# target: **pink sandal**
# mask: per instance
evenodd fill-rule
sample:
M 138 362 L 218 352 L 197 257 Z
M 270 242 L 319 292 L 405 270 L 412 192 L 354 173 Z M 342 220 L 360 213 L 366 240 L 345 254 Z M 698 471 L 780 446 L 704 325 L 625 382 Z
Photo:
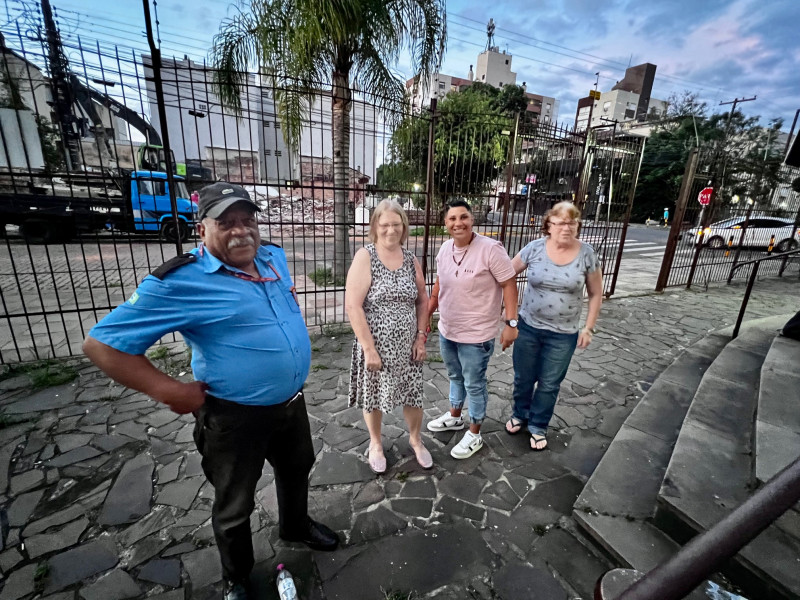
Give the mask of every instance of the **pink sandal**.
M 421 442 L 419 450 L 411 446 L 411 447 L 415 454 L 416 459 L 419 465 L 424 469 L 429 469 L 433 466 L 433 462 L 432 457 L 430 453 Z
M 377 474 L 384 474 L 387 468 L 387 463 L 382 447 L 380 450 L 380 454 L 378 457 L 377 452 L 374 455 L 372 451 L 372 445 L 367 450 L 365 454 L 367 456 L 369 465 L 372 471 Z

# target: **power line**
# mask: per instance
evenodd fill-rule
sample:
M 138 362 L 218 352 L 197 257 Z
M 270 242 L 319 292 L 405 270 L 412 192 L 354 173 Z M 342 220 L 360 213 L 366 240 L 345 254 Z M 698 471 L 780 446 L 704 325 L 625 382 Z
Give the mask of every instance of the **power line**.
M 556 44 L 553 44 L 540 39 L 510 30 L 502 29 L 504 31 L 516 36 L 533 40 L 539 43 L 553 46 L 582 56 L 575 56 L 552 50 L 527 42 L 510 38 L 507 34 L 498 34 L 499 38 L 506 39 L 515 43 L 574 59 L 583 60 L 583 56 L 589 57 L 609 64 L 607 65 L 599 64 L 609 69 L 609 65 L 616 65 L 624 69 L 629 65 L 616 61 Z M 699 89 L 708 90 L 716 88 L 711 87 L 679 77 L 661 73 L 658 78 L 674 80 L 684 85 L 690 85 Z M 481 29 L 455 22 L 457 26 L 476 31 L 482 31 Z M 455 17 L 478 23 L 480 21 L 456 14 Z M 614 79 L 616 78 L 604 76 L 605 79 Z M 598 65 L 598 63 L 590 61 L 594 65 Z

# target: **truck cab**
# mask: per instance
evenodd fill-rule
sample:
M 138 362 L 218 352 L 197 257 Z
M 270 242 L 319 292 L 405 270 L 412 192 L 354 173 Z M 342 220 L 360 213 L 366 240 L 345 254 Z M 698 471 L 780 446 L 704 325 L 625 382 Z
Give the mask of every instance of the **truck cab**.
M 133 230 L 140 232 L 160 232 L 164 238 L 170 241 L 186 239 L 193 229 L 198 207 L 191 199 L 184 178 L 177 176 L 173 177 L 176 188 L 175 193 L 179 222 L 177 229 L 172 214 L 167 176 L 165 172 L 141 171 L 131 172 L 130 188 L 131 210 L 133 221 Z

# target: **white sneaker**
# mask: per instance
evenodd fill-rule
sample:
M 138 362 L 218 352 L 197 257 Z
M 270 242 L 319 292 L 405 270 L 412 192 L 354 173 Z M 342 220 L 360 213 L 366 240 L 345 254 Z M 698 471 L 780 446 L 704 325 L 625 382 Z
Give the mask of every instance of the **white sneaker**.
M 461 441 L 451 449 L 451 457 L 458 459 L 465 459 L 470 457 L 483 447 L 483 442 L 480 434 L 474 434 L 470 431 L 467 431 Z
M 453 417 L 448 411 L 439 417 L 427 423 L 427 427 L 429 431 L 438 432 L 452 430 L 459 430 L 463 429 L 465 425 L 462 417 Z

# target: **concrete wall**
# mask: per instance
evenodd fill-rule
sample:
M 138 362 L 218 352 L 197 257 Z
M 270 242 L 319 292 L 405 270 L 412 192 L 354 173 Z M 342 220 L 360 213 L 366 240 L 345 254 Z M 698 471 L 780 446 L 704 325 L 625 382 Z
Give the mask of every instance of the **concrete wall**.
M 382 117 L 375 107 L 358 101 L 353 101 L 351 110 L 350 167 L 369 177 L 372 182 L 376 179 L 376 156 L 382 156 L 383 145 L 389 141 Z M 302 130 L 300 156 L 320 159 L 333 157 L 331 98 L 327 95 L 319 95 L 312 106 L 309 126 Z
M 44 162 L 39 135 L 34 115 L 30 110 L 15 110 L 2 108 L 0 112 L 0 128 L 3 134 L 0 143 L 0 169 L 18 169 L 26 171 L 44 169 Z
M 510 54 L 502 53 L 492 50 L 487 50 L 478 55 L 475 73 L 475 80 L 496 87 L 501 87 L 505 85 L 516 83 L 516 73 L 511 71 L 511 65 L 512 57 Z
M 230 111 L 222 107 L 219 99 L 213 90 L 213 72 L 203 65 L 187 60 L 163 60 L 162 76 L 170 141 L 177 162 L 183 162 L 188 159 L 201 160 L 229 160 L 220 156 L 221 149 L 227 148 L 231 154 L 230 159 L 235 161 L 240 153 L 257 153 L 262 139 L 261 128 L 261 88 L 256 86 L 256 75 L 248 75 L 247 90 L 241 97 L 242 113 L 240 120 Z M 150 105 L 151 123 L 161 133 L 154 83 L 147 79 L 147 94 Z M 151 58 L 147 55 L 143 55 L 145 77 L 152 77 Z M 261 182 L 261 173 L 256 172 L 255 177 Z M 257 166 L 259 162 L 257 158 L 250 164 Z M 214 159 L 207 151 L 212 147 Z

